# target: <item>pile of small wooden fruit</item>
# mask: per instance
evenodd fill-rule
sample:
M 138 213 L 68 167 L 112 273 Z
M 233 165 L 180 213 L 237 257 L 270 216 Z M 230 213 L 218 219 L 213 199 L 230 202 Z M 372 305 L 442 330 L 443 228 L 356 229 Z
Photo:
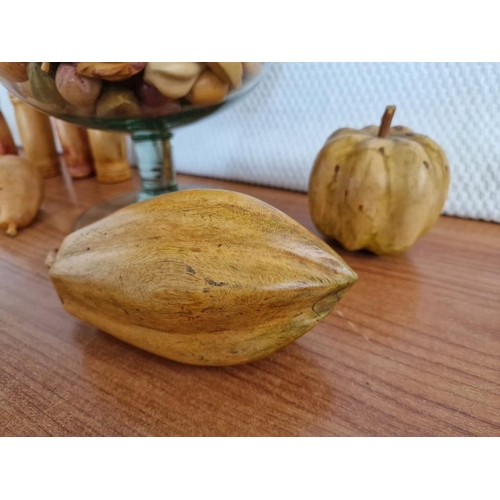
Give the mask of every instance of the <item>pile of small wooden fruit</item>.
M 239 89 L 247 79 L 255 77 L 261 70 L 261 63 L 223 62 L 113 62 L 39 63 L 35 62 L 23 63 L 2 62 L 0 66 L 0 78 L 21 85 L 23 93 L 33 98 L 33 104 L 46 108 L 47 112 L 57 114 L 73 114 L 85 116 L 112 117 L 124 117 L 163 115 L 176 113 L 186 106 L 205 106 L 220 104 L 231 91 Z

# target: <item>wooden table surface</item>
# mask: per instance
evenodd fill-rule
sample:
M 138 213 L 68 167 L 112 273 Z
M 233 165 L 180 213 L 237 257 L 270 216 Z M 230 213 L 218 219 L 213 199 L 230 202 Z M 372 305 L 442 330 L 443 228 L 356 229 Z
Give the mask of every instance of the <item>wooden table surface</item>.
M 359 280 L 325 321 L 284 350 L 254 364 L 223 368 L 205 368 L 183 365 L 143 352 L 69 316 L 62 307 L 48 277 L 44 259 L 71 230 L 79 214 L 100 201 L 132 189 L 137 180 L 115 185 L 98 184 L 92 179 L 65 185 L 61 177 L 46 181 L 47 195 L 43 210 L 34 225 L 13 238 L 0 233 L 0 435 L 281 435 L 500 435 L 500 225 L 442 217 L 435 228 L 402 257 L 377 257 L 364 253 L 349 253 L 334 247 L 359 275 Z M 247 193 L 276 206 L 312 230 L 306 195 L 246 185 L 181 176 L 180 181 L 229 188 Z

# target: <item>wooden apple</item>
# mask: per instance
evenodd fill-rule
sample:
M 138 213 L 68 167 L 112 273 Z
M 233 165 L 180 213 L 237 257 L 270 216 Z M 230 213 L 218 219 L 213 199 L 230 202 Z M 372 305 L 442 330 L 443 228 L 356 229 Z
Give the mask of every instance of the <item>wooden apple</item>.
M 311 174 L 309 188 L 309 200 L 311 213 L 314 224 L 323 235 L 336 240 L 349 250 L 366 249 L 377 254 L 397 254 L 405 251 L 437 221 L 447 197 L 450 177 L 448 161 L 444 152 L 434 141 L 405 127 L 390 127 L 396 107 L 388 106 L 379 127 L 371 126 L 359 130 L 344 128 L 331 135 L 317 157 Z

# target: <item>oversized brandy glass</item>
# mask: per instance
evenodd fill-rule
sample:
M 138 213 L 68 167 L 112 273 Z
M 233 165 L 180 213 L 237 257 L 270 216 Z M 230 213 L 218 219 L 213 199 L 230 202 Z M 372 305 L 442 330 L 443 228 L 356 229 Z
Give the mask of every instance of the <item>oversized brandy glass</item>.
M 52 116 L 87 128 L 126 132 L 131 133 L 136 153 L 141 185 L 140 192 L 126 194 L 94 207 L 78 221 L 77 227 L 82 227 L 126 205 L 160 194 L 178 190 L 175 168 L 172 162 L 170 141 L 173 128 L 191 123 L 207 116 L 239 99 L 255 86 L 266 69 L 268 63 L 210 62 L 162 62 L 144 63 L 132 62 L 110 63 L 45 63 L 32 62 L 28 63 L 0 63 L 0 82 L 13 94 L 28 104 Z

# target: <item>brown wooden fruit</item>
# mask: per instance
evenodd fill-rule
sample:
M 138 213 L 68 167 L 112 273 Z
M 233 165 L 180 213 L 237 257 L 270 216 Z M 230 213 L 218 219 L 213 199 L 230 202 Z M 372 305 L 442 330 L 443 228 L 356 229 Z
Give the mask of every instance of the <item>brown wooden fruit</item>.
M 211 70 L 207 69 L 197 79 L 188 95 L 186 97 L 192 104 L 199 105 L 212 105 L 220 103 L 226 96 L 229 90 L 229 85 L 214 74 Z
M 102 88 L 103 83 L 100 79 L 86 77 L 76 71 L 76 65 L 67 63 L 61 63 L 58 68 L 55 77 L 55 83 L 59 92 L 64 99 L 75 106 L 83 108 L 91 114 Z
M 0 78 L 3 78 L 9 82 L 13 83 L 18 82 L 24 82 L 28 80 L 27 68 L 29 63 L 27 62 L 0 62 Z
M 78 74 L 92 78 L 99 78 L 104 80 L 116 82 L 125 80 L 142 71 L 146 66 L 147 62 L 78 62 L 76 66 Z
M 285 346 L 305 333 L 326 316 L 357 279 L 356 275 L 329 246 L 285 214 L 261 201 L 243 194 L 220 190 L 189 190 L 161 196 L 129 206 L 94 224 L 69 235 L 64 241 L 50 272 L 51 279 L 66 310 L 72 315 L 140 348 L 180 362 L 202 365 L 230 365 L 258 360 Z
M 29 226 L 35 217 L 43 200 L 43 186 L 41 177 L 36 167 L 27 160 L 15 155 L 0 156 L 0 229 L 6 229 L 8 235 L 15 236 L 19 228 Z
M 367 249 L 377 254 L 394 254 L 404 252 L 437 221 L 446 200 L 449 186 L 449 166 L 445 153 L 436 143 L 426 136 L 416 134 L 406 127 L 389 127 L 396 107 L 390 106 L 386 111 L 380 127 L 373 126 L 360 129 L 340 129 L 330 136 L 316 159 L 310 178 L 309 189 L 310 210 L 314 224 L 324 236 L 338 240 L 347 250 Z

